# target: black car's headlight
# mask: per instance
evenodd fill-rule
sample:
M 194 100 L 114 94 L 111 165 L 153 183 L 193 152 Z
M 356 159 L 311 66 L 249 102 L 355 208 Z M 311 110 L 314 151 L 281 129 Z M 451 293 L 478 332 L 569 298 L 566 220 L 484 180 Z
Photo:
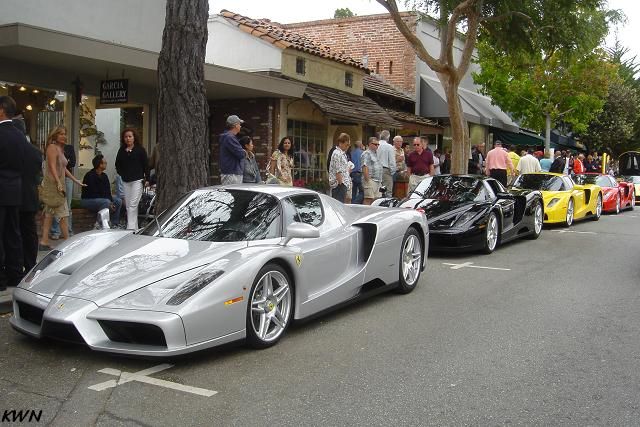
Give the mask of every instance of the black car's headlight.
M 214 281 L 224 273 L 224 271 L 216 269 L 208 270 L 200 273 L 179 287 L 177 291 L 169 298 L 166 304 L 169 305 L 179 305 L 181 304 L 196 293 Z
M 52 250 L 26 275 L 24 279 L 23 279 L 25 283 L 29 283 L 44 270 L 62 256 L 63 252 L 56 250 Z
M 457 217 L 453 224 L 456 226 L 460 226 L 465 224 L 475 219 L 478 213 L 473 211 L 469 211 L 464 213 Z

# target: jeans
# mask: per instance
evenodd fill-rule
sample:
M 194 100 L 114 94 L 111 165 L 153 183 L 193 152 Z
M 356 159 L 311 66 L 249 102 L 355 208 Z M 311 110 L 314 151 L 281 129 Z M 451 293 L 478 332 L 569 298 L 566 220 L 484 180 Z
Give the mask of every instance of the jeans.
M 138 230 L 138 207 L 143 191 L 143 184 L 142 180 L 135 180 L 137 181 L 124 182 L 124 189 L 127 218 L 127 230 Z
M 115 207 L 114 211 L 110 209 L 110 220 L 112 225 L 118 225 L 120 221 L 120 213 L 122 204 L 122 200 L 117 197 L 113 197 L 113 202 L 108 199 L 104 198 L 85 199 L 81 199 L 81 207 L 88 210 L 96 213 L 105 208 L 109 209 L 112 203 Z
M 362 173 L 358 172 L 351 172 L 352 186 L 352 199 L 351 204 L 362 204 L 364 199 L 364 189 L 362 181 Z
M 347 187 L 343 184 L 338 184 L 338 186 L 332 189 L 331 192 L 331 196 L 335 199 L 343 203 L 344 203 L 346 197 Z
M 73 186 L 74 182 L 69 178 L 65 176 L 65 195 L 67 204 L 69 208 L 69 215 L 67 219 L 69 234 L 72 234 L 72 216 L 71 203 L 73 196 Z M 54 217 L 52 222 L 52 226 L 50 230 L 50 234 L 53 235 L 60 236 L 61 232 L 58 218 Z

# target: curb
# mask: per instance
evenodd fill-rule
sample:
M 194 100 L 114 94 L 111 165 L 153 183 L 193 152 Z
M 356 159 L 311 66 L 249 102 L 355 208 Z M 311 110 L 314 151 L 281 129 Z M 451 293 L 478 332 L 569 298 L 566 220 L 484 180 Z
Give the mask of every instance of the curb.
M 10 291 L 6 291 L 0 292 L 0 314 L 12 313 L 13 309 L 12 300 L 12 295 L 13 291 L 11 289 Z

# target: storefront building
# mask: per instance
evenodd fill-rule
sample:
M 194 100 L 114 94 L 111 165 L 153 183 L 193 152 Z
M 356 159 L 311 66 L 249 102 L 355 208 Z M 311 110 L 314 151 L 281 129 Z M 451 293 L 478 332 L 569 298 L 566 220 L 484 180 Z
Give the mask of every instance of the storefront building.
M 127 127 L 135 128 L 150 155 L 156 143 L 157 89 L 157 64 L 164 24 L 165 5 L 163 1 L 147 0 L 132 2 L 87 0 L 80 9 L 73 0 L 23 2 L 9 0 L 0 19 L 0 94 L 7 94 L 15 98 L 25 120 L 31 141 L 43 148 L 48 134 L 56 125 L 67 127 L 68 141 L 76 151 L 77 162 L 75 174 L 80 180 L 91 167 L 91 161 L 97 152 L 105 155 L 108 163 L 107 172 L 112 182 L 115 176 L 114 164 L 122 130 Z M 267 97 L 302 97 L 305 85 L 263 75 L 258 75 L 205 63 L 205 83 L 208 100 L 229 98 L 240 99 Z M 214 110 L 210 112 L 213 120 L 218 112 Z M 92 12 L 81 16 L 81 10 Z

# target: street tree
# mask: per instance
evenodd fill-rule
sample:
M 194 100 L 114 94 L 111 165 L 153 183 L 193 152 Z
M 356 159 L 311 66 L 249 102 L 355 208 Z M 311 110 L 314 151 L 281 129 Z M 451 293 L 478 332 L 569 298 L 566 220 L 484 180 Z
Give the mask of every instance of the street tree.
M 156 212 L 159 212 L 174 203 L 182 194 L 207 184 L 209 151 L 208 119 L 209 113 L 204 82 L 204 68 L 206 47 L 208 34 L 207 25 L 209 4 L 207 0 L 167 0 L 165 24 L 158 64 L 158 140 L 159 158 Z
M 344 18 L 353 17 L 354 13 L 348 8 L 339 8 L 335 10 L 334 14 L 334 18 Z
M 589 125 L 587 131 L 582 136 L 582 140 L 592 149 L 609 152 L 616 157 L 626 151 L 640 149 L 640 143 L 635 132 L 637 124 L 640 123 L 640 93 L 633 87 L 622 80 L 618 80 L 610 85 L 607 99 L 602 110 Z
M 508 53 L 562 50 L 576 45 L 576 40 L 588 40 L 596 45 L 606 31 L 607 25 L 604 8 L 606 4 L 605 0 L 556 1 L 522 0 L 407 0 L 406 4 L 414 10 L 434 16 L 440 27 L 440 53 L 428 52 L 421 40 L 402 19 L 396 0 L 377 0 L 390 14 L 399 30 L 413 47 L 419 59 L 435 71 L 446 95 L 453 142 L 452 151 L 452 173 L 466 172 L 469 149 L 468 127 L 465 121 L 458 93 L 459 84 L 467 72 L 478 40 L 486 40 L 500 50 Z M 456 39 L 461 39 L 461 52 L 457 53 Z M 459 35 L 458 30 L 463 30 L 464 36 Z
M 582 55 L 575 51 L 557 50 L 547 55 L 541 51 L 519 54 L 506 54 L 493 46 L 488 41 L 484 40 L 478 44 L 478 54 L 481 71 L 473 76 L 475 81 L 483 86 L 483 92 L 490 96 L 494 102 L 504 110 L 510 113 L 526 127 L 539 131 L 545 129 L 545 149 L 549 151 L 551 128 L 560 122 L 571 127 L 572 131 L 579 133 L 586 131 L 589 124 L 601 110 L 606 100 L 610 84 L 618 80 L 616 72 L 617 67 L 610 62 L 603 51 L 597 50 Z

